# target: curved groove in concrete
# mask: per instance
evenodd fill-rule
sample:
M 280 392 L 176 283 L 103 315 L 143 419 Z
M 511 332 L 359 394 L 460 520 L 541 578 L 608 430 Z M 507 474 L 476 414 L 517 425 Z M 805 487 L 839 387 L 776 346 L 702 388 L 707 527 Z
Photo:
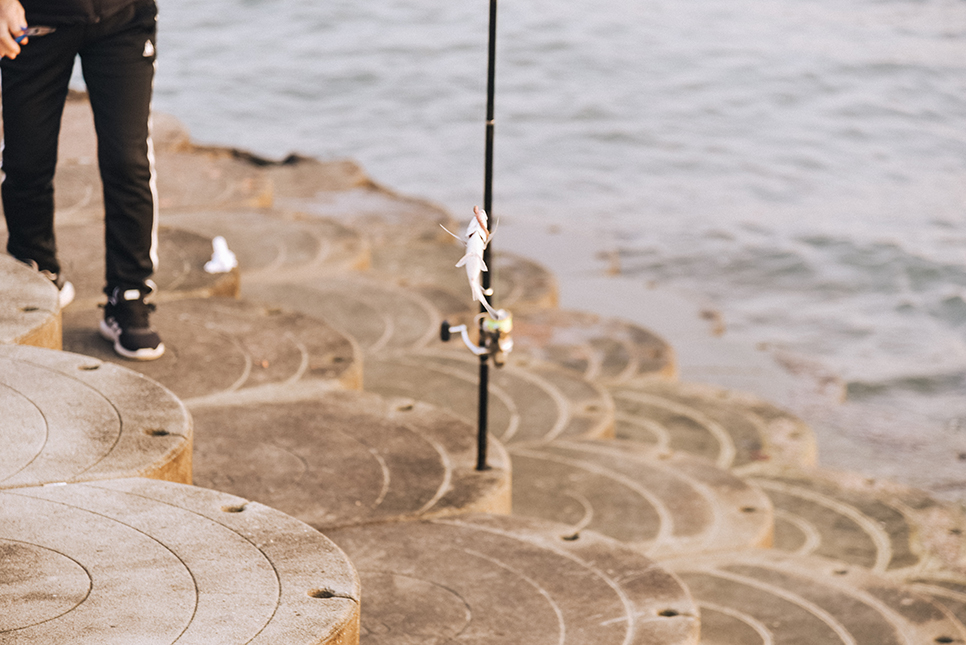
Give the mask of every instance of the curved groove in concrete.
M 622 644 L 696 645 L 698 641 L 696 608 L 678 581 L 638 553 L 588 530 L 576 539 L 563 539 L 567 526 L 523 518 L 471 515 L 454 518 L 341 529 L 329 534 L 359 567 L 367 591 L 367 613 L 363 617 L 363 638 L 368 645 L 402 642 L 437 642 L 456 639 L 456 634 L 483 642 L 501 642 L 513 645 Z M 459 599 L 448 616 L 441 613 L 431 593 L 433 589 L 445 589 Z M 430 584 L 404 588 L 375 581 L 414 575 Z M 459 605 L 469 608 L 468 622 Z
M 2 491 L 0 538 L 63 553 L 91 577 L 91 590 L 84 594 L 77 588 L 69 611 L 52 613 L 45 589 L 52 580 L 42 570 L 20 567 L 3 597 L 27 623 L 12 626 L 17 636 L 38 643 L 100 643 L 105 639 L 158 643 L 265 642 L 340 643 L 358 631 L 359 589 L 357 576 L 343 553 L 320 534 L 272 509 L 221 493 L 193 487 L 139 479 Z M 224 620 L 227 605 L 233 620 Z M 328 590 L 314 595 L 313 589 Z
M 716 442 L 718 446 L 717 456 L 715 462 L 718 467 L 727 469 L 732 466 L 737 452 L 734 441 L 729 433 L 722 425 L 700 411 L 689 406 L 650 393 L 625 390 L 621 390 L 614 393 L 615 400 L 625 399 L 646 405 L 654 406 L 693 420 L 697 424 L 705 429 Z

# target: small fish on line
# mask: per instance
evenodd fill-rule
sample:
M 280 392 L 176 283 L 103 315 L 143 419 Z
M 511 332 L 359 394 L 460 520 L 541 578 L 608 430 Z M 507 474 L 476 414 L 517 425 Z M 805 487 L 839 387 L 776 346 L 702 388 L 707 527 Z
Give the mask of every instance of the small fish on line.
M 494 317 L 498 317 L 497 313 L 491 306 L 487 300 L 481 284 L 481 271 L 489 271 L 483 259 L 483 253 L 487 246 L 491 237 L 491 233 L 488 229 L 488 220 L 486 212 L 478 206 L 474 206 L 474 217 L 467 226 L 465 237 L 461 237 L 442 227 L 448 233 L 463 243 L 466 248 L 466 253 L 455 266 L 464 267 L 468 278 L 474 300 L 480 302 L 485 309 Z

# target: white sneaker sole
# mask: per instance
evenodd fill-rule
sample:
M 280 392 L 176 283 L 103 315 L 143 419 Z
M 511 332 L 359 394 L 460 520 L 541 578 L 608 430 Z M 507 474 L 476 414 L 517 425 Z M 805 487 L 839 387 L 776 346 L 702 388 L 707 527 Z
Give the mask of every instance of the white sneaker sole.
M 156 348 L 144 348 L 132 352 L 121 345 L 119 338 L 120 334 L 102 319 L 99 325 L 99 331 L 102 337 L 113 343 L 114 351 L 121 356 L 133 360 L 146 361 L 158 359 L 164 354 L 165 348 L 163 342 L 159 344 Z
M 76 293 L 74 288 L 71 282 L 65 282 L 59 290 L 58 299 L 58 304 L 60 309 L 64 308 L 74 300 Z

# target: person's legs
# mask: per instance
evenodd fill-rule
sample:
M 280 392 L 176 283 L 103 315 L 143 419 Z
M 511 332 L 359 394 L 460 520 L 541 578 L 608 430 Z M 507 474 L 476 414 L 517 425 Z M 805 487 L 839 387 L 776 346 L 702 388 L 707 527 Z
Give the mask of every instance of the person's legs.
M 150 279 L 157 265 L 157 204 L 152 141 L 150 135 L 150 114 L 155 62 L 156 6 L 152 0 L 139 2 L 89 29 L 89 38 L 79 52 L 93 112 L 98 141 L 98 155 L 104 190 L 106 260 L 105 293 L 109 295 L 119 288 L 123 290 L 136 289 L 146 293 L 154 289 Z
M 156 6 L 153 0 L 142 0 L 89 29 L 89 37 L 79 53 L 94 115 L 101 175 L 104 187 L 107 303 L 100 329 L 103 336 L 113 341 L 115 350 L 127 358 L 150 360 L 161 356 L 165 349 L 158 335 L 150 326 L 148 316 L 155 307 L 144 300 L 155 288 L 151 278 L 157 266 L 157 203 L 152 140 L 150 136 L 150 111 L 155 59 Z
M 82 33 L 82 27 L 63 28 L 46 36 L 32 38 L 15 60 L 5 58 L 1 61 L 3 120 L 2 200 L 8 231 L 7 252 L 22 261 L 35 263 L 40 270 L 56 275 L 60 273 L 54 233 L 54 197 L 53 180 L 56 166 L 59 130 L 70 76 Z

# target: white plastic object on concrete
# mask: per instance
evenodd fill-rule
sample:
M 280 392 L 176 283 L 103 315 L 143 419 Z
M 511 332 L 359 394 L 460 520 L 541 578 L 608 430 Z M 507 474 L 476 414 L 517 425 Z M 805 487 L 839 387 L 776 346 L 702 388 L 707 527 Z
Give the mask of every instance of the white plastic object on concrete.
M 226 273 L 230 271 L 238 265 L 237 259 L 235 255 L 228 247 L 227 242 L 223 236 L 217 236 L 212 240 L 213 252 L 211 260 L 205 264 L 204 269 L 207 273 L 213 274 L 218 273 Z

